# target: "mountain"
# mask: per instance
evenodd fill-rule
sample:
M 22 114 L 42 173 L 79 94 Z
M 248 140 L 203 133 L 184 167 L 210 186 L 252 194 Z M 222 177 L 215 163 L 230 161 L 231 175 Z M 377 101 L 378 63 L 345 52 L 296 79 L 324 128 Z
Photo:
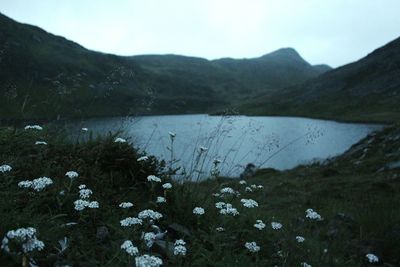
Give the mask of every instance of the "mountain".
M 306 116 L 326 118 L 335 118 L 343 120 L 364 121 L 400 121 L 400 37 L 374 51 L 365 57 L 355 62 L 327 72 L 304 83 L 286 88 L 275 94 L 261 94 L 239 108 L 242 112 L 254 114 L 264 114 Z
M 174 55 L 149 55 L 124 57 L 92 51 L 62 37 L 51 34 L 37 27 L 20 23 L 0 14 L 0 119 L 26 119 L 39 118 L 43 119 L 138 114 L 168 114 L 210 112 L 230 107 L 256 95 L 268 92 L 276 92 L 282 89 L 318 76 L 328 69 L 308 64 L 294 49 L 289 48 L 281 49 L 258 58 L 248 59 L 226 59 L 212 60 Z

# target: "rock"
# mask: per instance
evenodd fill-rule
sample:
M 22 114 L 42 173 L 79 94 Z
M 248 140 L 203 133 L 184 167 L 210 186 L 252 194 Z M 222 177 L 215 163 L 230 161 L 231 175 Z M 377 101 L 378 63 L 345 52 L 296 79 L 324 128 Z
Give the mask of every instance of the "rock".
M 109 231 L 107 227 L 105 226 L 101 226 L 97 228 L 96 235 L 96 241 L 98 244 L 105 243 L 108 241 L 109 241 Z

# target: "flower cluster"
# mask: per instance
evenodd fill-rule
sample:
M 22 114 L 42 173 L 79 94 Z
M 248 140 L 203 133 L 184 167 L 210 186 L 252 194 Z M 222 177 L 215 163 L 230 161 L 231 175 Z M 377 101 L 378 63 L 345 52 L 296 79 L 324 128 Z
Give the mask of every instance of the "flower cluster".
M 371 253 L 367 254 L 366 255 L 367 260 L 368 258 L 369 263 L 375 263 L 379 262 L 379 258 L 375 255 Z
M 271 222 L 271 225 L 272 229 L 277 230 L 281 229 L 283 226 L 281 223 L 275 222 Z
M 47 145 L 47 142 L 43 141 L 37 141 L 36 140 L 35 145 Z
M 75 210 L 80 211 L 84 210 L 86 207 L 92 209 L 99 208 L 99 203 L 96 201 L 90 201 L 88 200 L 92 194 L 93 192 L 89 189 L 85 187 L 87 186 L 83 184 L 78 187 L 80 189 L 79 191 L 80 199 L 79 199 L 75 201 L 74 200 Z
M 150 209 L 147 209 L 140 212 L 139 211 L 138 218 L 141 219 L 147 219 L 158 220 L 164 216 L 161 213 L 154 211 Z
M 305 241 L 305 238 L 301 236 L 296 236 L 296 241 L 300 243 L 301 243 Z
M 126 143 L 127 142 L 126 139 L 124 139 L 119 137 L 115 139 L 114 142 L 117 143 Z
M 125 252 L 132 256 L 137 255 L 139 252 L 138 248 L 133 245 L 132 241 L 128 240 L 127 240 L 121 245 L 121 249 L 127 251 Z
M 171 189 L 172 188 L 172 184 L 170 183 L 165 183 L 161 186 L 165 189 Z
M 154 242 L 156 239 L 156 234 L 152 232 L 146 232 L 148 233 L 144 233 L 142 239 L 143 237 L 144 242 L 145 242 L 147 247 L 150 248 L 151 248 L 154 243 Z
M 323 219 L 320 214 L 319 214 L 312 209 L 307 209 L 306 212 L 306 218 L 313 219 L 311 220 L 316 220 L 320 221 L 323 220 Z
M 258 207 L 258 203 L 254 200 L 250 199 L 241 199 L 241 201 L 244 207 L 251 208 Z
M 133 207 L 133 203 L 129 202 L 123 202 L 119 204 L 119 207 L 122 208 L 126 209 L 127 208 Z
M 260 251 L 260 246 L 258 246 L 256 242 L 247 242 L 246 241 L 245 246 L 250 252 L 254 253 Z
M 311 265 L 305 262 L 302 262 L 301 265 L 301 267 L 313 267 Z
M 174 244 L 174 255 L 180 255 L 185 256 L 187 252 L 186 246 L 185 248 L 186 242 L 184 240 L 180 239 L 178 240 L 176 240 Z
M 66 176 L 71 179 L 77 178 L 79 175 L 76 171 L 69 171 L 65 173 L 65 177 Z
M 220 214 L 226 215 L 230 215 L 234 216 L 239 215 L 239 213 L 236 208 L 233 207 L 232 204 L 228 203 L 220 202 L 218 202 L 215 204 L 216 208 L 220 210 Z
M 32 227 L 27 227 L 29 228 L 20 228 L 16 230 L 12 230 L 7 232 L 6 236 L 3 238 L 1 248 L 2 249 L 7 252 L 10 252 L 9 245 L 10 240 L 14 240 L 22 245 L 22 251 L 25 253 L 31 252 L 35 250 L 39 251 L 43 249 L 45 245 L 42 241 L 38 240 L 36 236 L 36 229 Z
M 1 165 L 0 168 L 0 172 L 3 173 L 8 172 L 12 170 L 12 167 L 8 165 Z
M 87 132 L 89 129 L 85 127 L 84 127 L 80 129 L 84 132 Z
M 158 177 L 154 175 L 149 175 L 147 178 L 148 181 L 151 182 L 156 182 L 160 183 L 161 181 L 162 180 Z
M 51 178 L 45 177 L 41 177 L 31 181 L 29 180 L 22 181 L 18 183 L 18 186 L 21 188 L 31 188 L 36 191 L 41 191 L 48 186 L 52 184 L 53 184 L 53 180 Z
M 143 221 L 141 221 L 143 220 L 135 217 L 128 217 L 120 221 L 121 226 L 126 227 L 127 227 L 134 225 L 141 225 Z
M 139 162 L 143 161 L 147 161 L 149 159 L 148 156 L 144 156 L 140 157 L 136 160 Z
M 205 211 L 203 208 L 199 207 L 195 207 L 193 210 L 193 214 L 198 215 L 202 215 L 206 212 Z
M 135 256 L 135 261 L 136 267 L 158 267 L 162 265 L 163 263 L 162 259 L 161 259 L 157 257 L 145 254 L 144 255 L 136 257 Z
M 260 230 L 264 229 L 266 226 L 265 222 L 264 224 L 262 220 L 256 220 L 256 224 L 254 224 L 254 227 Z
M 27 130 L 31 129 L 38 130 L 43 130 L 43 128 L 41 126 L 37 125 L 28 125 L 23 129 Z
M 226 188 L 222 188 L 220 191 L 221 194 L 237 194 L 237 192 L 233 189 L 229 187 L 224 187 Z
M 166 201 L 167 203 L 166 198 L 159 196 L 158 196 L 156 200 L 156 203 L 160 203 L 158 204 L 162 203 L 166 203 Z

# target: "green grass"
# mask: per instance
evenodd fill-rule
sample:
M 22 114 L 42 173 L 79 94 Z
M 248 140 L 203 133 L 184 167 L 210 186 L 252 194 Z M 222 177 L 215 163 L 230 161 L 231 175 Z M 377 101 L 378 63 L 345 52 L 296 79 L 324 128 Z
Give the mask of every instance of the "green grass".
M 346 154 L 325 165 L 302 166 L 285 172 L 259 171 L 257 175 L 247 180 L 247 186 L 254 184 L 264 187 L 253 192 L 246 192 L 245 187 L 236 180 L 220 178 L 199 183 L 177 183 L 170 180 L 163 163 L 152 157 L 146 162 L 137 162 L 137 158 L 143 155 L 126 143 L 113 143 L 116 135 L 95 139 L 88 137 L 86 142 L 67 141 L 62 130 L 45 127 L 44 131 L 37 132 L 20 130 L 0 129 L 0 164 L 8 164 L 14 167 L 12 171 L 0 175 L 0 211 L 3 216 L 0 221 L 0 238 L 4 236 L 9 230 L 31 226 L 38 230 L 37 237 L 45 243 L 44 250 L 28 254 L 41 266 L 50 266 L 66 264 L 77 266 L 132 266 L 134 259 L 119 248 L 122 243 L 129 238 L 139 248 L 140 254 L 151 254 L 162 258 L 166 266 L 299 266 L 303 262 L 316 266 L 369 266 L 365 257 L 365 253 L 375 253 L 388 266 L 400 265 L 400 245 L 399 234 L 394 234 L 400 222 L 400 215 L 397 211 L 400 202 L 398 170 L 375 172 L 385 162 L 384 157 L 388 149 L 397 150 L 399 142 L 388 143 L 386 137 L 396 132 L 398 128 L 387 129 L 380 133 L 370 145 L 370 152 L 356 169 L 352 162 L 361 156 L 356 153 L 352 155 Z M 143 209 L 153 209 L 163 214 L 163 218 L 156 223 L 161 229 L 169 231 L 164 239 L 171 248 L 175 240 L 182 238 L 187 242 L 188 253 L 185 257 L 173 255 L 169 249 L 164 250 L 155 245 L 149 251 L 141 238 L 141 233 L 152 230 L 150 224 L 146 223 L 139 227 L 122 228 L 119 221 L 128 216 L 136 216 Z M 79 196 L 77 186 L 85 183 L 93 192 L 91 199 L 100 202 L 100 209 L 76 211 L 73 203 Z M 51 177 L 55 183 L 42 191 L 35 193 L 17 186 L 19 181 L 36 178 L 41 176 Z M 21 266 L 24 255 L 0 253 L 0 266 Z M 220 215 L 215 206 L 218 201 L 230 202 L 240 213 L 237 217 Z M 152 173 L 173 184 L 172 190 L 164 191 L 159 184 L 150 184 L 146 178 Z M 212 194 L 228 186 L 240 192 L 240 196 L 217 197 Z M 311 207 L 323 217 L 322 222 L 305 219 L 305 211 Z M 109 230 L 108 239 L 99 242 L 96 237 L 96 230 L 103 225 Z M 242 206 L 240 198 L 254 199 L 259 204 L 258 208 L 249 209 Z M 257 253 L 250 253 L 244 246 L 245 242 L 255 241 L 262 249 Z M 81 175 L 71 182 L 64 174 L 71 169 L 77 171 Z M 68 237 L 68 248 L 61 253 L 56 248 L 64 237 Z M 124 201 L 134 202 L 134 207 L 129 210 L 119 209 L 118 204 Z M 260 218 L 267 226 L 261 231 L 252 226 Z M 197 216 L 192 213 L 194 207 L 204 207 L 205 215 Z M 273 220 L 284 224 L 281 230 L 273 230 L 270 225 Z M 155 201 L 157 196 L 166 196 L 167 203 L 158 205 Z M 35 140 L 44 140 L 48 142 L 47 146 L 34 145 Z M 297 234 L 306 237 L 303 243 L 296 243 Z M 71 222 L 79 223 L 70 227 L 62 226 Z M 215 227 L 224 227 L 225 231 L 217 232 Z M 59 194 L 64 189 L 65 195 Z M 19 248 L 14 246 L 14 253 Z M 174 228 L 170 224 L 179 225 Z

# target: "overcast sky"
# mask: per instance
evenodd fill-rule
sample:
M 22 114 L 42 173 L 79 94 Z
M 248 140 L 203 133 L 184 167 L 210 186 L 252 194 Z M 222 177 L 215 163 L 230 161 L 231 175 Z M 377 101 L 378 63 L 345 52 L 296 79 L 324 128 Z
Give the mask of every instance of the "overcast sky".
M 225 57 L 242 58 L 257 57 L 283 47 L 293 47 L 308 61 L 313 64 L 325 63 L 335 67 L 354 61 L 366 55 L 373 50 L 400 36 L 400 0 L 139 0 L 0 0 L 0 12 L 18 21 L 36 25 L 54 34 L 61 35 L 90 49 L 121 55 L 156 54 L 164 54 L 168 53 L 204 57 L 210 59 Z

